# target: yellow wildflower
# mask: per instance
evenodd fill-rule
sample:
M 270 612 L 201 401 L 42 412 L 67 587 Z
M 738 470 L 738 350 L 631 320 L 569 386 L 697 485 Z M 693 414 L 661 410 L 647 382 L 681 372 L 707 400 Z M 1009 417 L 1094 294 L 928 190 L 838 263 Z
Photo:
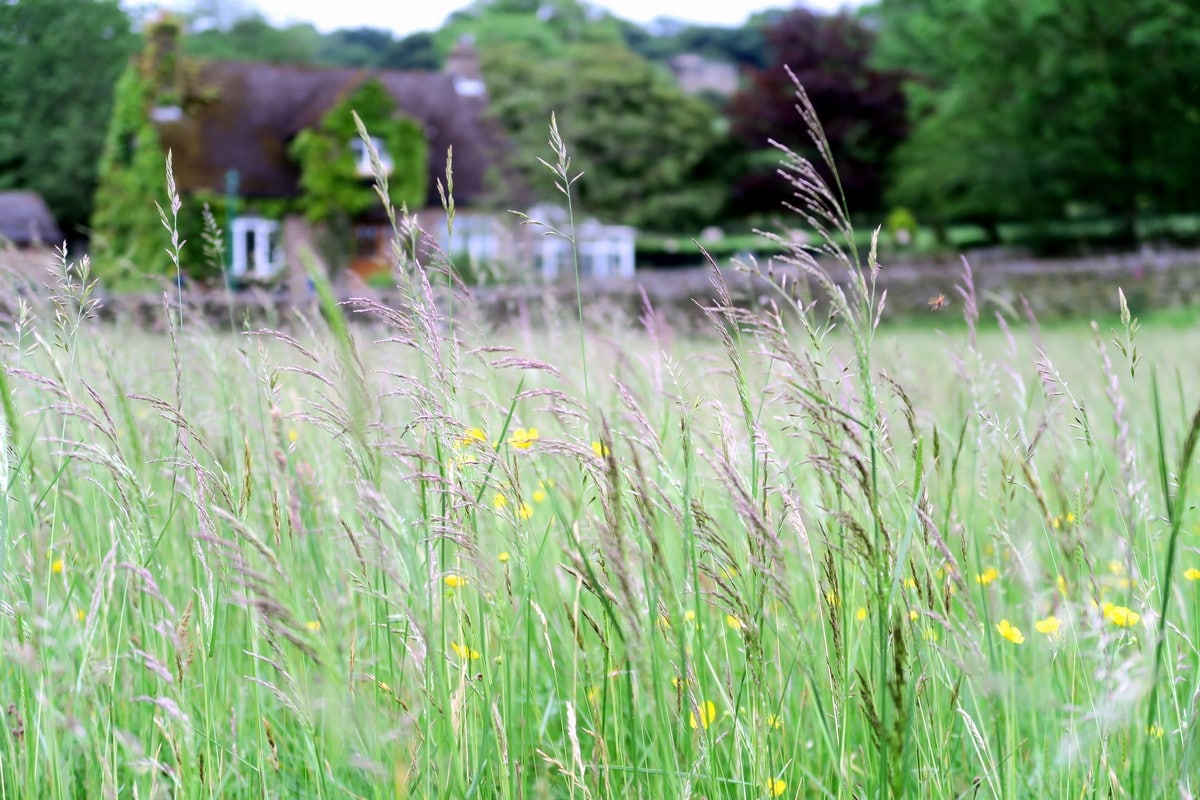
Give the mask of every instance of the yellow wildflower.
M 729 579 L 735 578 L 738 574 L 737 569 L 733 567 L 722 567 L 721 570 L 721 574 L 724 578 Z
M 534 512 L 532 506 L 523 502 L 519 504 L 517 512 L 518 517 L 522 520 L 527 520 L 531 518 Z
M 463 447 L 469 446 L 476 442 L 481 442 L 485 443 L 488 441 L 486 432 L 477 427 L 471 427 L 466 430 L 458 440 L 459 445 Z
M 716 709 L 715 704 L 711 701 L 704 701 L 700 706 L 698 710 L 691 711 L 689 717 L 689 724 L 692 729 L 696 729 L 700 727 L 706 729 L 716 720 Z
M 770 796 L 775 797 L 781 796 L 787 788 L 786 782 L 778 778 L 768 779 L 766 783 L 766 787 Z
M 1076 516 L 1073 512 L 1069 512 L 1065 515 L 1064 520 L 1068 525 L 1073 524 L 1076 520 Z
M 611 451 L 608 446 L 599 441 L 594 441 L 591 443 L 591 447 L 596 457 L 605 458 L 609 456 Z
M 1061 625 L 1060 620 L 1053 614 L 1043 619 L 1035 622 L 1035 628 L 1038 632 L 1051 637 L 1055 637 L 1058 633 Z
M 452 642 L 451 647 L 457 656 L 464 661 L 469 660 L 475 660 L 481 657 L 479 652 L 464 645 Z
M 727 614 L 725 618 L 727 626 L 731 629 L 737 631 L 742 629 L 743 623 L 735 616 Z
M 861 621 L 859 622 L 866 620 L 868 615 L 868 609 L 864 606 L 857 609 L 855 616 L 856 620 Z
M 499 562 L 503 564 L 508 562 L 510 559 L 510 555 L 508 551 L 503 551 L 499 553 L 498 558 Z
M 825 596 L 826 601 L 829 606 L 834 607 L 840 606 L 841 600 L 837 593 L 832 591 L 828 591 Z
M 1120 606 L 1116 606 L 1110 603 L 1105 603 L 1103 612 L 1105 617 L 1119 627 L 1131 627 L 1139 622 L 1141 616 L 1127 607 Z
M 310 631 L 316 632 L 320 630 L 320 622 L 315 620 L 311 620 L 306 622 L 306 628 Z
M 507 498 L 502 493 L 495 493 L 492 499 L 493 507 L 498 510 L 505 508 L 508 504 Z
M 1004 638 L 1014 644 L 1019 645 L 1024 642 L 1024 636 L 1018 628 L 1014 626 L 1006 619 L 1002 619 L 996 627 L 999 634 Z
M 1200 569 L 1193 567 L 1188 569 L 1184 573 L 1184 578 L 1189 581 L 1196 581 L 1200 580 Z
M 930 627 L 925 629 L 923 636 L 924 639 L 929 642 L 934 643 L 938 642 L 938 633 L 936 629 Z
M 671 624 L 669 618 L 665 615 L 660 614 L 657 619 L 657 624 L 660 629 L 664 631 L 669 631 L 671 628 Z
M 982 585 L 988 585 L 998 579 L 1000 575 L 997 569 L 993 567 L 989 567 L 981 573 L 977 574 L 975 578 L 976 582 Z
M 63 573 L 64 569 L 64 563 L 63 559 L 59 558 L 60 559 L 54 559 L 51 564 L 51 569 L 52 573 L 57 574 Z
M 685 621 L 690 622 L 694 622 L 696 618 L 696 614 L 694 610 L 687 610 L 685 613 Z
M 296 443 L 298 439 L 298 432 L 293 428 L 287 431 L 287 438 L 290 443 Z
M 547 499 L 547 494 L 543 489 L 538 489 L 533 492 L 532 498 L 535 503 L 539 504 L 543 502 Z
M 908 589 L 917 589 L 917 584 L 914 577 L 909 577 L 904 579 L 902 584 L 903 588 Z
M 1122 563 L 1116 560 L 1110 560 L 1108 563 L 1108 569 L 1111 574 L 1118 576 L 1124 574 L 1124 567 Z
M 1059 516 L 1055 516 L 1052 520 L 1051 524 L 1054 529 L 1060 529 L 1062 526 L 1062 518 Z
M 1165 732 L 1161 725 L 1153 724 L 1147 727 L 1147 734 L 1153 738 L 1162 738 Z
M 509 444 L 517 449 L 526 450 L 530 448 L 539 438 L 539 434 L 537 428 L 517 428 L 509 440 Z
M 79 622 L 83 622 L 86 620 L 87 612 L 82 609 L 77 609 L 76 613 L 76 617 Z
M 455 589 L 463 587 L 469 582 L 465 577 L 455 574 L 449 574 L 444 577 L 444 582 L 446 586 L 452 589 Z
M 916 621 L 919 617 L 919 612 L 916 610 L 910 610 L 909 617 L 910 621 Z
M 1063 575 L 1060 574 L 1056 576 L 1056 586 L 1060 594 L 1065 598 L 1068 596 L 1068 592 L 1067 583 Z
M 783 726 L 783 722 L 782 717 L 774 714 L 769 714 L 766 719 L 766 724 L 769 729 L 781 730 Z

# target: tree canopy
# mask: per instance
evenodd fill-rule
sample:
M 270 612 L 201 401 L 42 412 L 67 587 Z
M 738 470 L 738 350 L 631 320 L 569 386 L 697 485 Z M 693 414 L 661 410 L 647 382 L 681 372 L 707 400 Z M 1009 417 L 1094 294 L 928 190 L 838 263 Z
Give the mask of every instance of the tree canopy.
M 24 0 L 0 3 L 0 73 L 3 77 L 3 100 L 0 104 L 0 189 L 19 188 L 40 191 L 66 235 L 76 238 L 90 218 L 99 162 L 109 118 L 115 81 L 137 46 L 128 19 L 117 3 L 106 0 Z
M 584 212 L 653 229 L 690 229 L 711 219 L 721 207 L 722 193 L 706 170 L 710 153 L 718 138 L 714 115 L 704 102 L 683 93 L 666 73 L 618 43 L 578 43 L 570 46 L 561 59 L 537 59 L 518 46 L 495 47 L 484 53 L 483 68 L 489 87 L 492 109 L 513 142 L 515 166 L 540 199 L 558 199 L 553 177 L 537 158 L 552 159 L 547 142 L 551 112 L 555 113 L 571 156 L 573 171 L 585 173 L 576 187 Z
M 748 154 L 747 165 L 734 191 L 733 210 L 743 213 L 777 210 L 790 196 L 787 184 L 775 173 L 781 154 L 767 143 L 772 139 L 820 164 L 805 125 L 796 109 L 795 87 L 784 69 L 789 66 L 805 89 L 819 115 L 838 166 L 840 182 L 852 211 L 877 211 L 881 206 L 889 155 L 905 134 L 905 106 L 900 73 L 872 65 L 876 34 L 847 12 L 826 17 L 798 8 L 764 28 L 768 66 L 750 72 L 744 88 L 732 100 L 729 110 L 733 132 Z
M 1191 75 L 1200 59 L 1200 4 L 1187 0 L 1115 0 L 1101 4 L 1079 0 L 882 0 L 875 13 L 881 32 L 881 59 L 914 75 L 907 88 L 913 114 L 913 136 L 900 149 L 893 197 L 939 218 L 989 220 L 1051 218 L 1084 211 L 1123 216 L 1129 223 L 1141 212 L 1197 208 L 1194 186 L 1200 159 L 1192 144 L 1200 133 L 1200 83 Z

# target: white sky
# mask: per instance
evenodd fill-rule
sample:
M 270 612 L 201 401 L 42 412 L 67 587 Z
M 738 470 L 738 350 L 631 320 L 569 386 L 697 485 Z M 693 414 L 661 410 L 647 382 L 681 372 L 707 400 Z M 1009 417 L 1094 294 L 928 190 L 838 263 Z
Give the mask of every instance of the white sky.
M 470 4 L 468 0 L 338 0 L 216 0 L 221 5 L 259 9 L 272 23 L 311 22 L 323 33 L 334 29 L 366 26 L 389 29 L 399 35 L 439 28 L 449 14 Z M 620 17 L 643 24 L 660 17 L 668 17 L 698 23 L 722 25 L 739 25 L 752 13 L 770 8 L 790 7 L 796 4 L 793 0 L 592 0 L 593 4 L 606 9 Z M 863 0 L 807 0 L 802 4 L 815 10 L 835 10 L 845 5 L 858 6 Z M 194 0 L 174 0 L 170 5 L 184 8 L 195 5 Z

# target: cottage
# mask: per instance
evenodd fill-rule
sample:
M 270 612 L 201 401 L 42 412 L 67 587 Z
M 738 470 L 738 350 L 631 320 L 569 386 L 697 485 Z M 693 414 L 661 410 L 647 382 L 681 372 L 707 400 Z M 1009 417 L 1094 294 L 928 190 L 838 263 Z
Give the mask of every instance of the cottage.
M 42 246 L 55 246 L 62 243 L 63 235 L 40 194 L 30 191 L 0 191 L 0 240 L 5 240 L 20 248 L 26 248 Z
M 106 154 L 97 206 L 103 216 L 95 225 L 101 236 L 117 241 L 114 250 L 136 230 L 109 210 L 121 207 L 121 187 L 146 184 L 125 177 L 156 162 L 159 176 L 166 152 L 172 153 L 174 180 L 186 206 L 211 205 L 227 235 L 226 269 L 235 282 L 266 282 L 279 274 L 290 251 L 287 234 L 302 230 L 290 217 L 300 217 L 309 228 L 305 239 L 322 244 L 340 264 L 365 274 L 387 263 L 392 244 L 392 230 L 373 187 L 375 165 L 387 175 L 392 202 L 414 210 L 441 204 L 437 183 L 445 178 L 448 156 L 452 150 L 454 201 L 466 210 L 483 200 L 495 164 L 502 163 L 503 138 L 486 116 L 486 96 L 473 47 L 467 41 L 459 44 L 445 72 L 328 68 L 305 65 L 196 61 L 180 56 L 178 22 L 165 17 L 149 28 L 146 51 L 135 60 L 119 89 L 110 140 L 120 145 Z M 370 148 L 360 139 L 350 110 L 360 115 L 372 136 Z
M 165 17 L 148 30 L 146 51 L 133 62 L 118 91 L 114 121 L 102 170 L 94 229 L 124 255 L 135 249 L 118 247 L 123 240 L 155 237 L 151 245 L 123 258 L 136 268 L 163 256 L 161 224 L 145 217 L 147 182 L 160 182 L 162 158 L 171 152 L 175 185 L 194 215 L 184 238 L 199 241 L 198 206 L 207 203 L 226 232 L 225 277 L 235 284 L 269 283 L 286 269 L 304 270 L 301 253 L 320 249 L 332 263 L 364 276 L 391 266 L 395 235 L 373 187 L 377 171 L 386 175 L 391 205 L 418 211 L 427 249 L 436 243 L 447 256 L 480 265 L 504 265 L 503 273 L 535 274 L 549 280 L 570 275 L 567 243 L 521 225 L 507 212 L 491 213 L 486 201 L 494 186 L 504 186 L 503 208 L 525 201 L 523 189 L 502 173 L 507 143 L 487 113 L 487 94 L 472 41 L 464 38 L 452 51 L 442 72 L 368 70 L 300 65 L 193 61 L 179 55 L 179 24 Z M 633 275 L 633 229 L 584 220 L 575 229 L 581 272 L 598 278 Z M 455 219 L 453 235 L 448 231 L 439 188 L 452 161 Z M 123 207 L 144 214 L 138 225 L 119 217 Z M 363 119 L 370 141 L 363 141 L 352 113 Z

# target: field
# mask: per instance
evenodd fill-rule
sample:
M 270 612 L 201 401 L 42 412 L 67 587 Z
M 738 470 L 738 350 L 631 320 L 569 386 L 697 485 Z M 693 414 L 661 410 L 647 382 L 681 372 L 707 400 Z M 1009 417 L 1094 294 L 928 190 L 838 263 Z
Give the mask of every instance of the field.
M 718 308 L 709 339 L 682 339 L 652 316 L 640 331 L 557 328 L 480 333 L 461 307 L 441 317 L 414 282 L 411 312 L 374 327 L 349 326 L 336 306 L 290 334 L 213 331 L 185 318 L 160 336 L 83 320 L 78 285 L 42 312 L 29 311 L 5 334 L 4 411 L 0 700 L 8 711 L 0 743 L 0 797 L 343 798 L 1194 797 L 1200 606 L 1200 524 L 1191 500 L 1196 439 L 1200 330 L 1189 321 L 1031 327 L 964 324 L 872 329 L 870 297 L 850 298 L 835 328 Z

